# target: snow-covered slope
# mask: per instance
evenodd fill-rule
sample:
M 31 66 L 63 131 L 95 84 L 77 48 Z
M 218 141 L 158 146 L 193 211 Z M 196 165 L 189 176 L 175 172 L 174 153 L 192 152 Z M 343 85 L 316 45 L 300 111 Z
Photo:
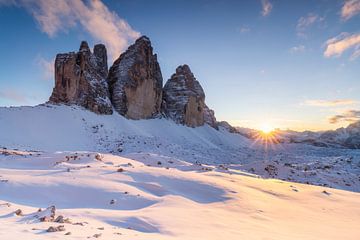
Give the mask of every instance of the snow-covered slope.
M 271 179 L 262 179 L 244 172 L 217 167 L 210 171 L 204 166 L 154 155 L 142 162 L 108 154 L 99 154 L 91 152 L 30 152 L 7 150 L 0 150 L 0 239 L 146 239 L 197 239 L 225 239 L 229 240 L 246 239 L 359 239 L 360 231 L 358 225 L 360 218 L 359 193 L 350 192 Z
M 335 239 L 359 239 L 360 233 L 358 226 L 360 219 L 360 180 L 360 154 L 358 150 L 313 147 L 307 144 L 285 144 L 263 145 L 238 134 L 231 133 L 221 126 L 219 131 L 209 126 L 189 128 L 165 119 L 137 120 L 128 120 L 117 114 L 107 116 L 99 115 L 75 106 L 42 105 L 34 107 L 0 108 L 0 239 L 84 239 L 88 238 L 115 239 Z
M 277 144 L 266 146 L 260 143 L 256 144 L 251 140 L 238 134 L 230 133 L 222 127 L 218 130 L 206 125 L 202 127 L 192 128 L 176 124 L 172 121 L 167 119 L 129 120 L 117 114 L 109 115 L 99 115 L 75 106 L 42 105 L 34 107 L 0 108 L 0 147 L 14 149 L 44 151 L 96 151 L 104 153 L 110 153 L 142 161 L 155 161 L 160 158 L 177 160 L 191 163 L 204 164 L 242 170 L 265 177 L 276 178 L 297 182 L 308 183 L 360 192 L 360 151 L 356 150 L 314 147 L 307 144 Z
M 327 131 L 321 134 L 319 138 L 319 140 L 331 145 L 338 145 L 343 147 L 355 149 L 359 149 L 360 147 L 360 122 L 356 122 L 351 124 L 347 127 L 345 128 L 340 128 L 333 131 Z
M 41 105 L 33 107 L 0 108 L 0 145 L 6 146 L 12 148 L 30 149 L 54 151 L 59 150 L 88 150 L 128 152 L 140 151 L 145 152 L 149 150 L 154 151 L 158 148 L 160 152 L 170 153 L 180 149 L 176 148 L 185 148 L 179 150 L 186 152 L 186 146 L 193 148 L 197 148 L 216 149 L 222 152 L 222 146 L 229 147 L 237 147 L 247 145 L 250 141 L 243 137 L 228 133 L 227 131 L 218 131 L 206 125 L 202 127 L 192 128 L 177 124 L 170 120 L 162 119 L 136 120 L 129 120 L 118 114 L 108 115 L 98 115 L 76 106 Z M 203 153 L 210 156 L 211 154 Z

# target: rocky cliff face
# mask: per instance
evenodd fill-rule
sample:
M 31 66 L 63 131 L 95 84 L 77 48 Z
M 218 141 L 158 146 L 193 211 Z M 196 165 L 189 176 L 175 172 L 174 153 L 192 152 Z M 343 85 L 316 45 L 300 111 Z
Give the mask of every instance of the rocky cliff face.
M 176 71 L 166 83 L 164 87 L 163 94 L 163 110 L 165 114 L 176 122 L 182 124 L 193 127 L 200 126 L 204 125 L 205 121 L 204 115 L 205 101 L 205 95 L 203 90 L 200 84 L 196 79 L 190 69 L 188 65 L 182 65 L 177 68 Z
M 144 119 L 153 117 L 159 114 L 162 100 L 162 88 L 163 80 L 156 54 L 153 54 L 153 49 L 150 40 L 144 36 L 136 40 L 135 44 L 131 45 L 126 52 L 122 53 L 109 70 L 108 81 L 111 101 L 116 111 L 130 119 Z
M 96 45 L 94 48 L 94 55 L 89 48 L 87 42 L 83 41 L 78 52 L 77 53 L 73 52 L 62 54 L 57 54 L 55 62 L 55 86 L 49 101 L 55 103 L 76 104 L 84 107 L 98 114 L 112 114 L 112 106 L 109 97 L 108 87 L 106 82 L 107 68 L 107 60 L 106 49 L 104 45 Z

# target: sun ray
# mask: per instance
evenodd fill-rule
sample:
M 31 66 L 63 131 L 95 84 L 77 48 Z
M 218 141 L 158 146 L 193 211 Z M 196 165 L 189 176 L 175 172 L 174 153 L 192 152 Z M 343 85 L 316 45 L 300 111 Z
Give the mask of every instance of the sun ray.
M 252 146 L 262 146 L 265 151 L 271 150 L 275 150 L 281 141 L 281 133 L 273 127 L 268 123 L 263 123 L 260 128 L 253 136 L 253 141 Z

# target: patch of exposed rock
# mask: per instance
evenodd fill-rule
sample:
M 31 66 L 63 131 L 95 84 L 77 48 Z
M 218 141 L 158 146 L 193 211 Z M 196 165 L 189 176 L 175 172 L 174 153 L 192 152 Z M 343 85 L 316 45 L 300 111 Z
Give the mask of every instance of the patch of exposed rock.
M 218 129 L 218 123 L 216 119 L 214 110 L 210 109 L 205 103 L 204 110 L 204 122 L 216 129 Z
M 77 53 L 73 52 L 62 54 L 57 54 L 55 62 L 55 86 L 49 101 L 53 103 L 57 103 L 74 104 L 82 106 L 98 114 L 112 114 L 112 106 L 109 97 L 108 87 L 106 82 L 107 70 L 107 55 L 105 46 L 101 44 L 95 45 L 93 54 L 90 50 L 87 42 L 83 41 L 78 52 Z
M 159 64 L 157 60 L 157 55 L 153 53 L 153 49 L 150 40 L 146 36 L 142 36 L 132 45 L 128 48 L 126 52 L 122 53 L 112 66 L 109 71 L 108 81 L 111 101 L 116 111 L 120 114 L 131 119 L 144 119 L 153 117 L 159 114 L 162 100 L 162 88 L 163 80 Z
M 204 112 L 205 104 L 205 95 L 203 90 L 200 84 L 196 79 L 190 69 L 188 65 L 182 65 L 177 68 L 176 71 L 166 83 L 164 87 L 163 94 L 163 110 L 166 115 L 177 123 L 184 124 L 191 127 L 202 126 L 205 122 Z
M 221 121 L 217 123 L 219 127 L 221 127 L 227 130 L 228 132 L 233 133 L 238 133 L 237 129 L 229 124 L 229 123 L 225 121 Z

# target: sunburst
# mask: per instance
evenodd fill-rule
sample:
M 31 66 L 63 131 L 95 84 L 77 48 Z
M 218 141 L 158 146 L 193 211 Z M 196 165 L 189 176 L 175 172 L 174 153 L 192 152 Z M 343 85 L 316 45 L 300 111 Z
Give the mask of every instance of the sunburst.
M 267 149 L 269 147 L 273 148 L 274 145 L 280 143 L 278 139 L 278 135 L 274 128 L 270 126 L 272 125 L 265 123 L 263 124 L 262 124 L 259 131 L 253 136 L 254 138 L 254 144 L 256 144 L 258 143 L 262 145 Z

